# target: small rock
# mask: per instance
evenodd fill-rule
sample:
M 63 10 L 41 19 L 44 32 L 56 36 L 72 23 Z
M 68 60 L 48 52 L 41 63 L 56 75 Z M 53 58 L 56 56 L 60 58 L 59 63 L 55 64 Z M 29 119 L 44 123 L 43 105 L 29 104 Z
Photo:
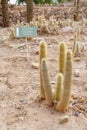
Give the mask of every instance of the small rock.
M 60 30 L 64 33 L 69 32 L 71 32 L 73 31 L 72 27 L 68 26 L 64 27 Z
M 19 110 L 22 110 L 24 108 L 20 105 L 15 104 L 15 108 Z
M 19 119 L 23 121 L 24 119 L 24 117 L 19 117 Z
M 65 116 L 61 118 L 60 119 L 59 124 L 67 123 L 69 119 L 69 116 Z
M 80 61 L 80 58 L 78 57 L 73 60 L 76 62 Z
M 6 86 L 2 84 L 0 86 L 0 100 L 1 100 L 5 97 L 6 93 Z
M 55 84 L 55 81 L 51 81 L 51 84 Z
M 34 63 L 33 61 L 32 66 L 32 68 L 37 69 L 39 68 L 39 64 L 38 63 Z
M 53 73 L 51 73 L 50 75 L 52 78 L 53 74 Z
M 79 113 L 78 111 L 74 113 L 74 116 L 78 117 L 80 113 L 80 111 Z
M 35 121 L 38 121 L 38 119 L 35 119 Z
M 78 69 L 76 69 L 74 75 L 76 77 L 80 77 L 80 73 Z
M 37 55 L 39 55 L 39 51 L 38 50 L 34 53 Z
M 81 98 L 79 99 L 78 100 L 79 103 L 84 103 L 84 98 Z
M 48 46 L 51 48 L 54 46 L 50 45 Z
M 20 99 L 20 102 L 23 104 L 27 104 L 27 100 L 25 99 Z
M 75 100 L 73 103 L 72 101 L 72 105 L 75 105 L 76 104 Z

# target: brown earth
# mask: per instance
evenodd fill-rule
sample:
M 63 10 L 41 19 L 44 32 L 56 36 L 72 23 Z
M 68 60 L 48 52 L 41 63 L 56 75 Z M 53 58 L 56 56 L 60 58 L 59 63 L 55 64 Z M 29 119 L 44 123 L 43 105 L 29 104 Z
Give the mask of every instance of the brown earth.
M 39 76 L 39 70 L 33 67 L 31 63 L 38 63 L 39 58 L 38 57 L 39 44 L 42 38 L 44 38 L 47 43 L 48 47 L 48 64 L 50 76 L 51 80 L 52 88 L 55 89 L 56 78 L 58 70 L 58 43 L 64 40 L 67 44 L 67 48 L 72 49 L 74 33 L 72 32 L 63 32 L 58 35 L 54 35 L 48 34 L 39 35 L 35 38 L 31 39 L 28 40 L 28 48 L 26 47 L 25 40 L 24 38 L 20 39 L 10 39 L 6 40 L 3 42 L 0 41 L 0 118 L 0 130 L 87 130 L 87 24 L 84 24 L 86 25 L 82 28 L 83 30 L 80 34 L 79 41 L 84 42 L 84 49 L 82 53 L 81 51 L 79 57 L 74 57 L 74 69 L 73 78 L 72 97 L 69 109 L 67 112 L 62 113 L 55 111 L 54 107 L 48 107 L 46 101 L 38 101 L 39 89 L 40 85 Z M 68 121 L 67 123 L 59 124 L 60 118 L 65 116 L 66 114 L 68 117 Z M 2 34 L 6 37 L 9 32 L 9 29 L 5 29 L 1 28 L 0 30 L 0 34 Z M 28 56 L 29 56 L 27 61 L 27 49 L 28 51 Z

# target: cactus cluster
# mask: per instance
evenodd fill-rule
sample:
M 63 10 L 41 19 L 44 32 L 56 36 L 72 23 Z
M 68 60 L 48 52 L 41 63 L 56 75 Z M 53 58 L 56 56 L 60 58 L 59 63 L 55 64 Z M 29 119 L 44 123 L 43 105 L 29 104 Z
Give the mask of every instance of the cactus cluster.
M 45 99 L 45 94 L 43 86 L 43 83 L 41 69 L 41 62 L 44 57 L 47 61 L 47 46 L 45 42 L 43 41 L 41 41 L 40 44 L 39 57 L 39 61 L 40 75 L 40 95 L 41 99 Z
M 72 84 L 73 65 L 73 63 L 72 52 L 70 51 L 66 51 L 66 46 L 64 42 L 60 43 L 59 46 L 59 58 L 58 62 L 60 62 L 58 67 L 59 67 L 58 71 L 59 71 L 57 75 L 57 79 L 56 86 L 54 94 L 53 93 L 51 85 L 50 77 L 49 75 L 47 61 L 47 46 L 45 42 L 41 42 L 40 45 L 40 51 L 39 56 L 40 54 L 39 58 L 40 68 L 39 67 L 40 73 L 40 94 L 41 98 L 45 98 L 49 106 L 52 106 L 55 101 L 55 99 L 57 103 L 55 109 L 58 111 L 64 111 L 68 109 L 69 108 L 69 104 L 71 96 Z
M 78 40 L 80 33 L 81 32 L 77 31 L 74 36 L 74 42 L 72 51 L 74 56 L 80 56 L 81 52 L 83 52 L 85 47 L 83 42 L 78 41 Z
M 72 79 L 73 65 L 72 56 L 71 51 L 69 51 L 67 52 L 66 61 L 65 68 L 64 79 L 64 83 L 62 84 L 64 84 L 62 97 L 61 98 L 59 102 L 58 104 L 57 102 L 56 110 L 63 111 L 68 109 L 69 104 L 71 95 L 72 85 Z
M 41 34 L 45 33 L 48 34 L 52 34 L 56 35 L 61 33 L 61 29 L 59 28 L 62 28 L 66 26 L 70 26 L 75 27 L 74 24 L 74 23 L 71 19 L 63 20 L 65 19 L 59 20 L 61 19 L 57 20 L 56 17 L 57 16 L 51 15 L 53 16 L 49 16 L 49 18 L 46 18 L 44 13 L 42 11 L 42 13 L 39 17 L 39 15 L 35 17 L 37 18 L 33 18 L 31 22 L 30 23 L 20 22 L 18 19 L 17 22 L 16 27 L 22 26 L 36 26 L 38 30 L 38 33 Z M 16 25 L 12 24 L 13 27 L 15 27 L 15 26 Z

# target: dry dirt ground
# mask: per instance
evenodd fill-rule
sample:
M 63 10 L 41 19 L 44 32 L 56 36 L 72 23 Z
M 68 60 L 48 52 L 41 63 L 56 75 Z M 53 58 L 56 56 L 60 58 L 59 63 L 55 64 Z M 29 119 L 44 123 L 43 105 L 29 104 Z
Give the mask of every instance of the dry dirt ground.
M 31 63 L 38 63 L 39 57 L 38 55 L 39 45 L 41 38 L 44 38 L 48 45 L 48 64 L 52 87 L 55 88 L 56 78 L 58 70 L 58 45 L 60 41 L 64 40 L 67 44 L 67 48 L 71 49 L 72 47 L 73 37 L 73 33 L 69 32 L 57 35 L 39 35 L 35 38 L 30 40 L 28 40 L 28 47 L 29 61 L 27 61 L 27 49 L 25 43 L 25 39 L 14 39 L 12 40 L 10 39 L 7 41 L 0 43 L 0 130 L 87 130 L 87 25 L 84 29 L 84 31 L 80 36 L 79 40 L 85 43 L 85 47 L 84 51 L 80 54 L 79 58 L 81 59 L 77 60 L 78 56 L 74 58 L 74 69 L 73 78 L 72 97 L 70 105 L 69 111 L 68 111 L 64 113 L 56 112 L 53 107 L 48 107 L 46 101 L 38 101 L 37 98 L 39 94 L 40 81 L 39 80 L 39 70 L 33 67 Z M 67 123 L 59 124 L 60 118 L 65 116 L 66 114 L 69 118 Z M 4 29 L 0 28 L 0 33 L 6 36 L 6 31 L 10 29 Z

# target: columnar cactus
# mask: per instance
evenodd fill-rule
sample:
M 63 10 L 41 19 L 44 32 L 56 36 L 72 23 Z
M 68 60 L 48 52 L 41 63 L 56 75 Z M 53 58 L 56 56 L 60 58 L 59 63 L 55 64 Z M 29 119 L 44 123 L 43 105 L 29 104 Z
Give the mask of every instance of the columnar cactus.
M 64 73 L 65 68 L 65 64 L 66 52 L 66 47 L 64 42 L 63 42 L 59 44 L 59 73 L 65 74 Z
M 63 77 L 62 73 L 60 73 L 57 75 L 57 79 L 56 88 L 55 95 L 54 95 L 56 100 L 59 101 L 61 99 L 63 87 Z
M 72 85 L 72 80 L 73 66 L 72 54 L 71 51 L 68 51 L 67 53 L 66 62 L 65 69 L 64 80 L 64 84 L 63 93 L 61 99 L 57 104 L 56 109 L 58 111 L 63 111 L 68 109 L 71 95 Z
M 78 56 L 80 55 L 80 47 L 79 43 L 76 43 L 75 55 Z
M 15 38 L 15 32 L 13 28 L 11 28 L 10 38 L 13 39 Z
M 79 25 L 77 28 L 77 32 L 76 30 L 77 34 L 77 35 L 78 40 L 80 35 L 81 30 Z
M 41 71 L 41 62 L 42 58 L 46 58 L 47 60 L 47 46 L 45 42 L 43 41 L 41 41 L 40 44 L 39 57 L 39 62 L 40 76 L 40 97 L 41 99 L 45 99 L 45 94 L 43 86 L 42 76 Z
M 73 50 L 73 54 L 75 51 L 77 40 L 77 33 L 75 33 L 74 35 L 74 39 Z
M 80 42 L 77 41 L 78 37 L 78 33 L 75 33 L 74 41 L 73 48 L 73 55 L 76 56 L 80 56 L 81 46 L 80 47 Z M 83 48 L 84 48 L 84 47 L 83 46 Z
M 45 58 L 43 58 L 41 62 L 41 67 L 42 75 L 43 85 L 45 92 L 46 99 L 49 106 L 51 106 L 53 102 L 53 95 L 51 86 L 50 79 L 48 71 L 47 63 Z

